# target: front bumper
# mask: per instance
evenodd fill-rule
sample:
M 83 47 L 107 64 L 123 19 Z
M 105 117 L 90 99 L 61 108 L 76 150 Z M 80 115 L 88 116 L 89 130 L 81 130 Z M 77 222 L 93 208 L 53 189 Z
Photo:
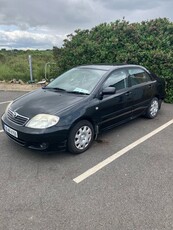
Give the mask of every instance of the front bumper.
M 38 150 L 43 150 L 47 149 L 51 147 L 58 147 L 63 148 L 67 145 L 66 144 L 68 133 L 70 127 L 68 126 L 59 127 L 58 125 L 46 129 L 40 130 L 42 129 L 34 129 L 23 126 L 19 126 L 8 120 L 4 114 L 1 119 L 2 125 L 3 128 L 5 133 L 14 141 L 19 144 L 25 147 Z M 12 135 L 8 132 L 6 131 L 4 127 L 5 125 L 14 130 L 17 131 L 18 136 L 17 138 Z

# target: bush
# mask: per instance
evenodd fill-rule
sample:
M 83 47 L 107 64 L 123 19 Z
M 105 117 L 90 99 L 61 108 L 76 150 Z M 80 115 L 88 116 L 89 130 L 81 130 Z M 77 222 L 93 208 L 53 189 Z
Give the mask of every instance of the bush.
M 89 30 L 76 30 L 74 34 L 70 34 L 64 41 L 62 48 L 53 47 L 53 51 L 54 57 L 58 63 L 59 68 L 58 72 L 61 73 L 77 65 L 104 63 L 108 64 L 125 63 L 142 65 L 159 76 L 164 77 L 167 83 L 166 86 L 166 93 L 167 91 L 166 100 L 168 102 L 173 102 L 173 93 L 172 91 L 173 87 L 172 83 L 173 75 L 173 23 L 165 18 L 154 19 L 156 20 L 145 21 L 138 23 L 130 23 L 124 20 L 118 20 L 114 22 L 101 24 Z

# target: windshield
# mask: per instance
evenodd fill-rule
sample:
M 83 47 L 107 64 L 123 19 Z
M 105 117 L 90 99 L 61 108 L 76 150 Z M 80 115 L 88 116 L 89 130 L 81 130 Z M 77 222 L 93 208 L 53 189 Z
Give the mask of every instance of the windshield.
M 84 68 L 75 68 L 66 72 L 58 77 L 53 81 L 46 86 L 46 88 L 51 88 L 59 90 L 65 90 L 65 91 L 73 93 L 90 94 L 99 81 L 105 73 L 107 71 L 103 70 L 94 69 Z

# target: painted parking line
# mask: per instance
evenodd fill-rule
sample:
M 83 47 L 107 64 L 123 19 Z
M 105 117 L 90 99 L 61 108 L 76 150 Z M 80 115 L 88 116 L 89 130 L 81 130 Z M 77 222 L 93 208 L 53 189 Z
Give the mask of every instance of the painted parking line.
M 166 128 L 172 124 L 173 124 L 173 119 L 161 126 L 144 136 L 127 146 L 121 150 L 112 155 L 104 160 L 93 167 L 89 169 L 77 177 L 73 179 L 74 182 L 79 183 L 81 182 L 106 166 L 121 156 L 137 146 L 145 141 L 158 133 Z
M 0 105 L 5 104 L 7 104 L 11 102 L 12 101 L 6 101 L 4 102 L 0 102 Z
M 4 130 L 0 130 L 0 133 L 4 132 Z

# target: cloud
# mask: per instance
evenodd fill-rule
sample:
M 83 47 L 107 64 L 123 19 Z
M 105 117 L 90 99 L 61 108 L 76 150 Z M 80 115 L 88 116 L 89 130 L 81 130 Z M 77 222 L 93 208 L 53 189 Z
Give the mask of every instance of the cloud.
M 146 10 L 155 9 L 155 15 L 157 15 L 156 9 L 159 7 L 165 6 L 169 4 L 173 5 L 172 0 L 154 0 L 150 1 L 142 0 L 106 0 L 90 0 L 86 1 L 82 0 L 48 0 L 50 1 L 39 0 L 35 1 L 35 0 L 26 1 L 22 0 L 6 0 L 1 3 L 0 20 L 0 24 L 4 24 L 9 25 L 13 24 L 24 30 L 28 29 L 30 27 L 35 27 L 42 26 L 53 29 L 57 29 L 61 33 L 65 33 L 73 30 L 77 28 L 89 27 L 95 24 L 102 22 L 107 19 L 108 21 L 112 20 L 116 20 L 118 16 L 122 18 L 124 16 L 128 17 L 129 14 L 133 14 L 137 11 L 143 11 L 144 15 L 143 14 L 144 19 Z M 163 8 L 163 10 L 166 16 L 166 9 Z M 123 15 L 124 12 L 127 15 Z
M 53 0 L 45 1 L 39 0 L 35 1 L 31 0 L 30 1 L 16 0 L 10 1 L 12 0 L 6 0 L 4 4 L 1 6 L 0 19 L 0 24 L 4 24 L 9 25 L 13 24 L 21 28 L 21 29 L 25 29 L 29 27 L 35 27 L 42 26 L 50 28 L 54 28 L 59 29 L 64 32 L 72 27 L 73 29 L 77 25 L 92 21 L 92 17 L 90 13 L 90 4 L 85 1 L 77 0 L 65 0 L 67 1 L 59 0 Z
M 34 49 L 48 49 L 54 46 L 60 45 L 59 46 L 63 45 L 62 44 L 62 40 L 66 37 L 65 36 L 55 35 L 51 35 L 42 33 L 38 33 L 25 31 L 16 30 L 14 31 L 0 31 L 1 45 L 1 47 L 15 49 L 27 49 L 32 47 Z
M 95 0 L 99 3 L 109 9 L 116 10 L 127 10 L 129 11 L 144 10 L 156 8 L 164 3 L 164 5 L 168 3 L 172 2 L 172 0 L 154 0 L 150 1 L 138 0 L 130 0 L 132 1 L 124 0 L 111 0 L 107 1 L 101 0 Z

